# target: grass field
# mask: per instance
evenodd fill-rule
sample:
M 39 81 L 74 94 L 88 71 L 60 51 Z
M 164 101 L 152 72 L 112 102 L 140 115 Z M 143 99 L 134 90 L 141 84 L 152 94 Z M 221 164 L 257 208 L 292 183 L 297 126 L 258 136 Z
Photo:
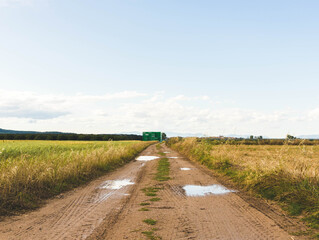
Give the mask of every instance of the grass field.
M 101 175 L 122 165 L 131 160 L 139 153 L 153 142 L 130 141 L 106 142 L 64 141 L 0 141 L 0 215 L 9 214 L 22 209 L 31 209 L 37 207 L 42 199 L 48 198 L 70 189 Z
M 186 138 L 184 139 L 172 138 L 167 144 L 174 149 L 189 157 L 191 160 L 196 161 L 220 173 L 229 177 L 243 189 L 261 197 L 279 202 L 286 211 L 293 215 L 302 215 L 304 220 L 310 226 L 314 228 L 319 228 L 319 146 L 309 146 L 301 145 L 297 146 L 287 145 L 280 146 L 262 145 L 236 145 L 224 144 L 214 145 L 209 142 L 199 141 L 195 138 Z

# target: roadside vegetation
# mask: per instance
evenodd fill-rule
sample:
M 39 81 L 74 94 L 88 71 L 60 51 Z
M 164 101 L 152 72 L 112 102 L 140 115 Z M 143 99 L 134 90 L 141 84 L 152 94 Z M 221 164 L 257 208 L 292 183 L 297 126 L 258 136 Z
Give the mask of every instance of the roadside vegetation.
M 219 137 L 214 137 L 196 138 L 196 141 L 199 142 L 209 143 L 213 145 L 222 145 L 226 144 L 231 145 L 297 145 L 295 146 L 304 145 L 319 145 L 319 140 L 317 139 L 298 139 L 295 137 L 288 134 L 285 139 L 263 139 L 262 136 L 251 136 L 247 139 L 241 138 Z M 181 137 L 176 137 L 174 138 L 170 138 L 169 142 L 175 141 L 181 141 L 184 139 Z
M 168 146 L 178 151 L 194 161 L 196 161 L 205 166 L 227 176 L 235 182 L 241 188 L 261 197 L 279 202 L 286 211 L 291 215 L 302 215 L 304 220 L 310 227 L 319 229 L 319 145 L 304 145 L 301 140 L 299 145 L 291 144 L 287 140 L 287 144 L 279 145 L 249 145 L 227 142 L 217 142 L 217 140 L 192 138 L 172 138 L 167 141 Z
M 168 158 L 161 158 L 158 162 L 157 172 L 156 175 L 155 179 L 158 181 L 166 181 L 170 179 L 169 175 L 170 165 Z
M 156 149 L 158 150 L 158 154 L 163 157 L 164 158 L 162 158 L 158 160 L 157 171 L 154 179 L 158 182 L 166 181 L 170 179 L 169 177 L 169 173 L 170 167 L 169 159 L 165 157 L 166 155 L 165 153 L 161 151 L 162 147 L 161 143 L 157 143 L 159 144 L 156 144 Z M 146 197 L 153 197 L 144 202 L 140 203 L 140 206 L 150 206 L 154 203 L 161 200 L 161 198 L 157 197 L 159 191 L 163 189 L 163 187 L 161 183 L 159 183 L 154 186 L 148 187 L 141 189 L 144 193 Z M 143 231 L 141 232 L 146 238 L 151 240 L 162 239 L 161 237 L 155 234 L 155 232 L 159 229 L 155 228 L 150 229 L 152 230 Z M 157 220 L 150 218 L 148 218 L 143 220 L 144 223 L 151 226 L 155 225 L 157 222 Z M 138 210 L 147 212 L 151 210 L 148 208 L 143 207 Z
M 109 142 L 61 141 L 0 141 L 0 215 L 11 214 L 19 210 L 36 208 L 41 202 L 41 200 L 57 195 L 64 191 L 69 190 L 118 167 L 123 165 L 131 160 L 139 153 L 154 142 L 126 141 L 118 142 L 107 141 Z

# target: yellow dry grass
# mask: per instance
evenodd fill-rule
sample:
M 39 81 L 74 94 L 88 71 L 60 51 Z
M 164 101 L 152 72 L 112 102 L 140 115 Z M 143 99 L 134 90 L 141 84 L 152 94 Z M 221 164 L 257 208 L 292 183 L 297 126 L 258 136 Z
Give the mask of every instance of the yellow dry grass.
M 191 160 L 196 161 L 222 174 L 227 176 L 236 183 L 239 187 L 259 196 L 268 199 L 278 201 L 291 215 L 303 215 L 305 220 L 310 227 L 319 228 L 319 145 L 314 145 L 310 146 L 302 145 L 233 145 L 225 143 L 217 144 L 206 139 L 188 138 L 183 139 L 179 138 L 172 138 L 166 144 L 190 158 Z
M 0 141 L 0 213 L 4 214 L 17 209 L 32 208 L 37 206 L 40 199 L 46 198 L 52 196 L 76 186 L 115 168 L 124 164 L 132 159 L 140 152 L 151 143 L 150 142 L 130 141 L 106 142 L 55 141 Z
M 210 156 L 212 162 L 216 162 L 227 159 L 232 164 L 243 170 L 251 171 L 258 175 L 262 175 L 277 172 L 284 172 L 297 178 L 307 178 L 313 181 L 319 181 L 319 146 L 308 146 L 302 145 L 298 146 L 292 145 L 283 145 L 279 146 L 269 145 L 230 145 L 226 144 L 218 145 L 211 145 L 208 143 L 198 143 L 197 138 L 187 138 L 173 146 L 179 149 L 185 154 L 190 155 L 190 157 L 197 160 L 198 155 L 203 155 Z

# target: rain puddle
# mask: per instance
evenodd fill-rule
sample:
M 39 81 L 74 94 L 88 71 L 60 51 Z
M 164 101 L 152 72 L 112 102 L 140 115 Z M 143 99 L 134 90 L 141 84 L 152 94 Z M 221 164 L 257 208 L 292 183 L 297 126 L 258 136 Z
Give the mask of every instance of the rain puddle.
M 121 180 L 111 180 L 105 181 L 103 185 L 102 184 L 101 188 L 106 189 L 121 189 L 121 188 L 129 185 L 133 185 L 135 183 L 130 181 L 132 180 L 128 179 L 123 179 Z
M 179 157 L 167 157 L 173 159 L 177 159 Z
M 141 161 L 149 161 L 154 160 L 160 158 L 156 156 L 138 156 L 140 157 L 136 158 L 136 160 Z
M 190 197 L 197 196 L 204 196 L 212 194 L 215 195 L 220 195 L 229 193 L 233 192 L 237 192 L 233 190 L 230 190 L 221 185 L 215 184 L 213 185 L 206 186 L 192 185 L 185 185 L 183 188 L 185 192 L 186 196 L 192 196 Z
M 189 168 L 183 167 L 185 168 L 180 168 L 180 170 L 185 171 L 191 170 L 191 168 Z

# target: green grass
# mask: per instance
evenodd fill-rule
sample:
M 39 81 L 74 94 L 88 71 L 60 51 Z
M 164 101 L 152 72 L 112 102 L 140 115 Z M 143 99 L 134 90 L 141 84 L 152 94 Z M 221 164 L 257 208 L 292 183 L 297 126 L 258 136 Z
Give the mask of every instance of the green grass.
M 154 240 L 161 239 L 161 238 L 154 236 L 154 231 L 143 231 L 142 234 L 143 234 L 148 238 L 146 239 Z
M 158 152 L 159 155 L 163 156 L 167 155 L 163 152 Z
M 118 167 L 123 165 L 131 160 L 152 142 L 131 141 L 105 142 L 69 141 L 0 141 L 0 215 L 6 215 L 24 209 L 32 209 L 38 206 L 42 200 L 56 195 L 64 191 L 69 190 Z
M 160 201 L 162 199 L 157 197 L 156 198 L 152 198 L 148 200 L 153 202 L 157 201 Z
M 170 165 L 168 158 L 161 158 L 158 162 L 157 172 L 155 178 L 155 180 L 160 181 L 166 181 L 170 179 L 169 175 Z
M 158 222 L 156 220 L 152 219 L 148 218 L 150 219 L 144 219 L 143 222 L 149 225 L 154 225 Z
M 161 188 L 150 187 L 146 187 L 148 188 L 143 188 L 142 191 L 144 192 L 146 196 L 157 196 L 156 192 Z
M 147 196 L 157 196 L 157 194 L 155 193 L 148 192 L 144 194 Z
M 162 147 L 160 143 L 158 143 L 157 145 L 156 143 L 156 148 L 157 150 L 161 150 Z
M 149 209 L 147 208 L 140 208 L 139 211 L 149 211 Z
M 143 202 L 139 204 L 141 205 L 139 206 L 147 206 L 151 204 L 147 202 Z

